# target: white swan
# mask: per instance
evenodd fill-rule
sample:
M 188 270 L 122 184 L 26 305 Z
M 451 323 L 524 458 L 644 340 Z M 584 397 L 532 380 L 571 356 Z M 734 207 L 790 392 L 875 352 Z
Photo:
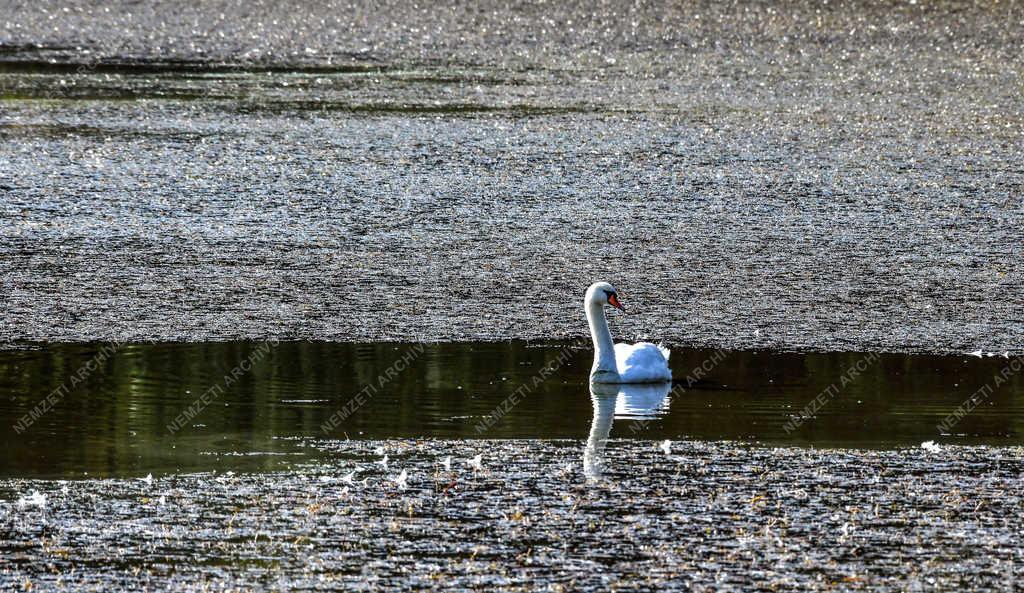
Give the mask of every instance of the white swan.
M 598 282 L 589 287 L 585 295 L 584 306 L 595 349 L 595 356 L 590 378 L 593 383 L 655 383 L 671 381 L 671 372 L 668 366 L 669 350 L 661 346 L 644 342 L 633 344 L 614 344 L 608 326 L 604 311 L 604 305 L 610 305 L 625 311 L 618 299 L 616 290 L 610 283 Z

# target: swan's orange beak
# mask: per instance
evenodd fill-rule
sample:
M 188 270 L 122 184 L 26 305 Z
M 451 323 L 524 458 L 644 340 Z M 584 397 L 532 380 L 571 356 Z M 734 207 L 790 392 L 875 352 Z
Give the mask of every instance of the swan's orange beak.
M 625 310 L 624 308 L 618 299 L 617 295 L 614 293 L 608 295 L 608 303 L 612 306 L 624 312 Z

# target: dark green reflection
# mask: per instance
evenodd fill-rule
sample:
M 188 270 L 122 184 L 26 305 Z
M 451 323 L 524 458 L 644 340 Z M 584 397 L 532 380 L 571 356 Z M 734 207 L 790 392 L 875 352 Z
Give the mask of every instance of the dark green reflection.
M 591 352 L 562 344 L 530 345 L 523 343 L 400 344 L 274 343 L 231 342 L 193 344 L 45 345 L 0 352 L 0 431 L 3 435 L 0 474 L 7 476 L 118 475 L 213 469 L 276 469 L 317 456 L 316 439 L 428 437 L 457 438 L 586 438 L 593 414 L 587 381 Z M 785 427 L 789 419 L 866 357 L 861 354 L 791 354 L 674 350 L 672 368 L 679 381 L 694 375 L 701 381 L 676 386 L 653 418 L 637 421 L 621 408 L 611 438 L 735 439 L 784 444 L 873 447 L 916 444 L 924 440 L 964 443 L 1021 444 L 1021 379 L 1013 372 L 1006 380 L 994 381 L 1013 359 L 880 355 L 847 385 L 832 392 L 815 416 L 791 431 Z M 935 426 L 986 383 L 993 390 L 945 436 Z

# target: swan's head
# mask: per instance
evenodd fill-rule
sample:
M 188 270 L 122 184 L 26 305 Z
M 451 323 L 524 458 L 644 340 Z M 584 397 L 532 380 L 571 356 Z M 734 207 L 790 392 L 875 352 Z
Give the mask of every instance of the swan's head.
M 616 289 L 610 284 L 606 282 L 598 282 L 591 285 L 588 289 L 585 298 L 587 304 L 609 305 L 624 311 L 624 308 L 619 301 Z

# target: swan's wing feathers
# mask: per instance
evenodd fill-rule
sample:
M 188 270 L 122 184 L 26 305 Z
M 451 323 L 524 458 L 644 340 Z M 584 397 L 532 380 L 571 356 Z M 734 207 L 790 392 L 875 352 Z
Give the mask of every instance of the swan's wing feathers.
M 671 379 L 671 374 L 667 363 L 668 351 L 662 347 L 649 343 L 639 343 L 635 344 L 615 344 L 616 361 L 620 377 L 624 382 L 651 382 L 666 381 Z

